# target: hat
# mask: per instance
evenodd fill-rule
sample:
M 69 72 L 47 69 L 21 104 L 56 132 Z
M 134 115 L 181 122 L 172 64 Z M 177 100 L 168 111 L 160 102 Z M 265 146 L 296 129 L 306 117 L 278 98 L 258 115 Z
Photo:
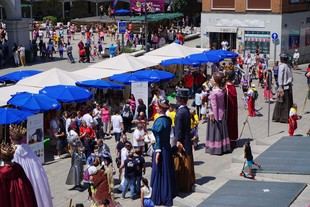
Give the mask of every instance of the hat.
M 253 83 L 252 82 L 251 87 L 255 88 L 257 86 Z
M 158 102 L 158 106 L 162 108 L 167 109 L 171 106 L 169 106 L 169 101 L 168 100 L 164 98 L 160 98 Z
M 92 166 L 88 168 L 88 171 L 89 175 L 93 175 L 97 173 L 97 168 L 94 166 Z
M 189 89 L 185 88 L 180 88 L 182 89 L 178 89 L 176 95 L 176 97 L 183 98 L 188 98 L 189 96 Z

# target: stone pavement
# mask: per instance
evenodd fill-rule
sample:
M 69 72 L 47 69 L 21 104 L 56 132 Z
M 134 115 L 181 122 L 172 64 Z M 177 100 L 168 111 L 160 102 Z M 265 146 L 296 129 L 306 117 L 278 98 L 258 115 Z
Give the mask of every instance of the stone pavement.
M 174 199 L 174 205 L 181 207 L 189 207 L 196 206 L 224 184 L 227 180 L 232 179 L 243 180 L 244 178 L 239 176 L 243 163 L 243 149 L 241 145 L 239 148 L 235 149 L 233 153 L 220 156 L 214 156 L 204 153 L 204 147 L 194 152 L 196 179 L 196 183 L 195 192 L 188 195 L 180 195 Z M 262 115 L 261 117 L 248 118 L 249 124 L 253 133 L 252 151 L 255 157 L 266 149 L 273 143 L 282 137 L 287 135 L 287 124 L 271 123 L 270 134 L 267 138 L 267 112 L 268 104 L 263 101 L 262 89 L 259 88 L 259 96 L 256 106 Z M 48 174 L 54 199 L 54 205 L 58 207 L 63 206 L 67 206 L 71 197 L 74 203 L 84 203 L 86 207 L 90 204 L 87 198 L 87 192 L 68 191 L 71 186 L 64 185 L 70 165 L 70 159 L 65 159 L 44 166 Z M 301 113 L 302 107 L 306 93 L 306 82 L 303 71 L 294 71 L 294 102 L 298 104 L 299 113 Z M 258 174 L 256 178 L 259 181 L 302 182 L 310 184 L 310 177 L 306 175 L 290 175 Z M 306 206 L 310 204 L 310 190 L 308 186 L 305 189 L 294 202 L 292 206 L 297 207 L 302 206 Z M 310 114 L 300 114 L 304 117 L 299 121 L 296 133 L 305 135 L 306 131 L 310 128 Z M 241 89 L 238 87 L 239 99 L 239 133 L 247 114 L 243 107 L 241 97 Z M 120 194 L 116 194 L 117 200 L 124 206 L 130 206 L 135 207 L 140 205 L 139 200 L 132 201 L 130 198 L 123 200 L 119 199 Z M 203 145 L 206 133 L 206 124 L 200 124 L 199 131 L 200 140 Z M 239 142 L 240 144 L 249 138 L 252 138 L 247 124 Z M 114 153 L 115 143 L 113 138 L 106 141 Z M 151 168 L 147 166 L 146 177 L 150 179 Z M 308 101 L 305 112 L 310 111 L 310 104 Z M 147 165 L 150 166 L 151 159 L 147 157 Z M 271 115 L 273 111 L 274 103 L 271 106 Z M 257 79 L 253 82 L 257 84 Z
M 232 179 L 243 180 L 244 178 L 239 176 L 243 163 L 243 149 L 241 146 L 232 153 L 221 156 L 212 156 L 205 153 L 203 148 L 194 152 L 196 179 L 196 183 L 195 192 L 188 195 L 180 195 L 174 199 L 174 205 L 181 207 L 189 207 L 196 206 L 224 184 L 227 180 Z M 66 177 L 70 167 L 71 159 L 64 159 L 44 165 L 48 175 L 53 197 L 54 206 L 59 207 L 68 206 L 71 197 L 74 203 L 82 203 L 87 207 L 90 203 L 87 197 L 87 192 L 69 191 L 72 186 L 65 185 Z M 259 96 L 256 107 L 263 116 L 259 117 L 249 118 L 249 124 L 253 133 L 252 151 L 255 157 L 261 153 L 273 143 L 283 136 L 287 135 L 288 124 L 275 123 L 271 122 L 270 132 L 270 136 L 267 138 L 267 114 L 268 104 L 264 102 L 262 89 L 259 88 Z M 305 135 L 310 126 L 310 114 L 301 114 L 306 93 L 307 87 L 304 72 L 306 65 L 302 66 L 303 71 L 294 71 L 294 102 L 297 103 L 299 113 L 304 116 L 298 123 L 298 128 L 295 134 L 301 134 Z M 310 183 L 310 177 L 303 175 L 285 175 L 263 174 L 258 174 L 256 179 L 263 181 L 298 182 Z M 28 67 L 45 70 L 56 67 L 71 71 L 87 67 L 89 64 L 76 63 L 71 65 L 66 59 L 58 61 L 33 65 Z M 306 206 L 310 205 L 310 188 L 306 187 L 291 206 L 297 207 Z M 239 103 L 239 133 L 241 130 L 244 120 L 246 120 L 247 114 L 243 107 L 241 96 L 241 89 L 238 87 Z M 124 206 L 135 207 L 140 205 L 139 200 L 132 201 L 131 199 L 127 199 L 123 200 L 119 199 L 119 194 L 116 194 L 117 200 Z M 203 146 L 206 133 L 206 124 L 200 124 L 199 129 L 200 140 Z M 244 142 L 247 138 L 252 138 L 247 124 L 239 143 Z M 105 141 L 112 150 L 114 158 L 114 152 L 115 144 L 114 139 Z M 23 67 L 0 70 L 0 75 L 10 71 L 23 69 Z M 151 168 L 147 166 L 146 177 L 150 179 Z M 308 100 L 305 112 L 310 111 L 310 103 Z M 196 47 L 198 41 L 186 43 Z M 150 166 L 150 158 L 146 157 L 147 165 Z M 271 115 L 272 115 L 274 104 L 271 104 Z M 257 84 L 257 80 L 253 82 Z

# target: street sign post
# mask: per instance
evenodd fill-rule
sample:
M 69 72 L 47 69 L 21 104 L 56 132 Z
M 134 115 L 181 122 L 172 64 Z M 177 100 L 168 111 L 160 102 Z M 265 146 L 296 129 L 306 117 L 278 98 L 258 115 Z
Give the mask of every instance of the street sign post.
M 271 36 L 273 41 L 279 40 L 278 39 L 279 35 L 277 34 L 279 33 L 272 33 L 272 35 Z
M 123 34 L 127 33 L 126 32 L 127 27 L 127 23 L 124 21 L 119 21 L 118 24 L 118 33 Z
M 276 48 L 277 50 L 276 46 L 279 41 L 279 37 L 278 33 L 275 32 L 271 34 L 272 41 L 274 45 L 274 58 L 273 60 L 275 66 L 276 60 Z M 267 134 L 269 138 L 270 135 L 270 99 L 268 102 L 268 125 Z M 270 85 L 269 92 L 270 93 L 272 92 L 270 92 L 271 90 L 271 83 L 266 83 Z M 270 95 L 269 93 L 269 98 L 270 96 Z
M 119 21 L 118 24 L 118 33 L 121 34 L 121 40 L 122 48 L 122 52 L 124 52 L 124 34 L 126 33 L 127 27 L 127 23 L 124 21 Z

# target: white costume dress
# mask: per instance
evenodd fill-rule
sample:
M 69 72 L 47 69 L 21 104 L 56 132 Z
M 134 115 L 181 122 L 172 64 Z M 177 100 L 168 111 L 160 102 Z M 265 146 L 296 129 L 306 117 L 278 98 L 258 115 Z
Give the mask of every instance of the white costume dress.
M 33 187 L 34 192 L 37 200 L 38 207 L 53 207 L 51 193 L 46 173 L 39 159 L 34 153 L 30 147 L 26 144 L 22 144 L 20 145 L 16 145 L 16 148 L 17 147 L 15 152 L 13 161 L 21 165 L 25 172 Z

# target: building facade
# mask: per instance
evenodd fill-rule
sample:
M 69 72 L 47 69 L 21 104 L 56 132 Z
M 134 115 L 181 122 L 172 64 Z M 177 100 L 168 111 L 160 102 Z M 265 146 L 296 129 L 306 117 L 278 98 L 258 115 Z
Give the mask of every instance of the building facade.
M 201 28 L 201 46 L 209 48 L 221 48 L 222 41 L 227 41 L 231 49 L 237 50 L 240 54 L 255 53 L 255 50 L 258 49 L 272 60 L 276 58 L 278 61 L 280 52 L 287 52 L 291 53 L 295 49 L 299 49 L 303 59 L 309 58 L 310 54 L 310 0 L 202 0 Z M 272 33 L 278 34 L 278 40 L 273 42 Z

